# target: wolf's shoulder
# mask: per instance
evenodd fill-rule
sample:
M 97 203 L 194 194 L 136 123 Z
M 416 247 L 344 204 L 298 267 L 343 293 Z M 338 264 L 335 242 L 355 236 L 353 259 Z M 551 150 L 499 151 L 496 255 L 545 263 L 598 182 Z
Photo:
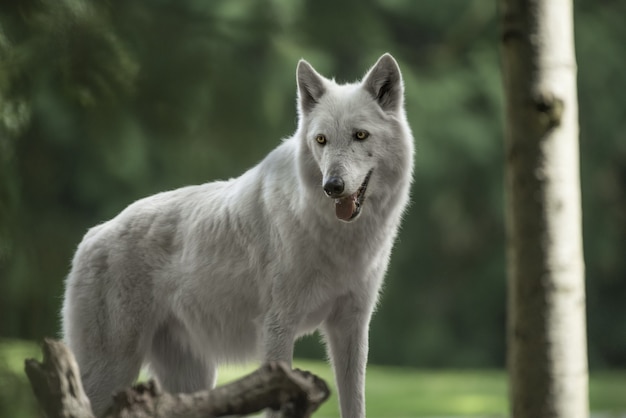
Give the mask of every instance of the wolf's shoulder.
M 260 162 L 259 167 L 265 176 L 275 174 L 279 175 L 284 173 L 289 174 L 293 173 L 295 163 L 297 156 L 297 140 L 295 136 L 284 139 L 276 148 L 275 148 L 268 153 L 264 159 Z
M 248 170 L 239 177 L 233 180 L 229 188 L 236 199 L 243 198 L 244 195 L 254 198 L 260 198 L 265 193 L 269 192 L 272 194 L 281 190 L 292 192 L 291 187 L 295 186 L 297 171 L 296 163 L 297 155 L 297 143 L 295 137 L 291 137 L 284 140 L 275 148 L 268 153 L 258 164 Z

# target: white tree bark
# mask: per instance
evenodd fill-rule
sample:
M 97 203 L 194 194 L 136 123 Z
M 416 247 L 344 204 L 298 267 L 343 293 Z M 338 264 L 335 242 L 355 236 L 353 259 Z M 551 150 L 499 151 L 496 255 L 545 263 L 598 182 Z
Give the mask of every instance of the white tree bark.
M 574 418 L 588 416 L 588 391 L 584 275 L 582 244 L 578 140 L 578 119 L 572 0 L 500 0 L 502 62 L 506 103 L 506 189 L 508 288 L 508 359 L 511 413 L 514 418 L 534 418 L 551 417 Z

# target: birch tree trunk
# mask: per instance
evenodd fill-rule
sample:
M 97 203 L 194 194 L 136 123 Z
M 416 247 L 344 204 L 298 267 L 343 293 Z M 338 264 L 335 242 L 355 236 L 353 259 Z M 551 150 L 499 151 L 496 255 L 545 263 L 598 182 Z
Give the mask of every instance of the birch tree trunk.
M 500 0 L 501 47 L 506 107 L 506 186 L 508 289 L 508 327 L 507 336 L 511 415 L 516 418 L 536 418 L 551 417 L 574 418 L 588 416 L 588 396 L 584 272 L 582 245 L 578 137 L 578 118 L 574 45 L 572 0 Z

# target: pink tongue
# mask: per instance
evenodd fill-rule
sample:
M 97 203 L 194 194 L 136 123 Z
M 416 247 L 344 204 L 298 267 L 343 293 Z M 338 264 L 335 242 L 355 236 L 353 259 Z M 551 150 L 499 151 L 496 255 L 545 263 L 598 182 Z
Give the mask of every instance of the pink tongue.
M 345 198 L 335 200 L 335 204 L 336 214 L 337 218 L 346 221 L 350 219 L 356 210 L 356 193 L 352 195 Z

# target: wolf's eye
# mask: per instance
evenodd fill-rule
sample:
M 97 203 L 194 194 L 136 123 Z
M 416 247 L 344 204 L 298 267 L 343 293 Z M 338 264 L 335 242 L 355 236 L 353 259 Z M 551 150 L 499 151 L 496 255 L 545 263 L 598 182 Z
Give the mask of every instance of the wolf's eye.
M 325 135 L 321 134 L 317 134 L 315 138 L 316 142 L 320 144 L 321 145 L 325 145 L 327 140 L 326 139 Z
M 359 130 L 361 131 L 356 131 L 355 135 L 354 135 L 357 140 L 362 140 L 366 139 L 369 135 L 370 134 L 366 131 Z

